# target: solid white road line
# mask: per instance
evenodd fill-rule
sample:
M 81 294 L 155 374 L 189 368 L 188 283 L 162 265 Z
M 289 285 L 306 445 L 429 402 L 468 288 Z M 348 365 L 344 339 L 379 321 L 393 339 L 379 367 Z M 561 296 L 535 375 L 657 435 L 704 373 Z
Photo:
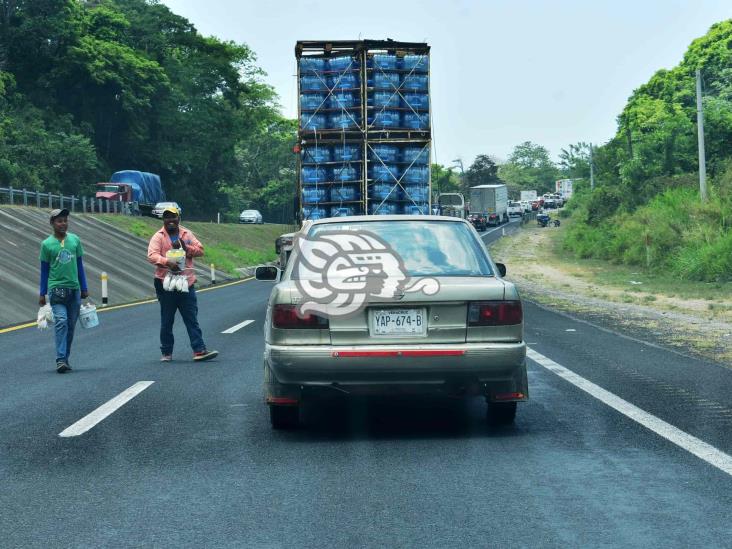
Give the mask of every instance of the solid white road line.
M 135 384 L 107 402 L 60 433 L 59 437 L 71 437 L 78 436 L 86 432 L 103 420 L 147 388 L 155 382 L 153 381 L 140 381 Z
M 613 394 L 535 351 L 527 348 L 527 356 L 548 370 L 559 376 L 626 416 L 687 451 L 726 473 L 732 476 L 732 457 L 707 443 L 683 431 Z
M 245 327 L 254 322 L 254 320 L 246 320 L 220 333 L 226 334 L 230 334 L 235 332 Z

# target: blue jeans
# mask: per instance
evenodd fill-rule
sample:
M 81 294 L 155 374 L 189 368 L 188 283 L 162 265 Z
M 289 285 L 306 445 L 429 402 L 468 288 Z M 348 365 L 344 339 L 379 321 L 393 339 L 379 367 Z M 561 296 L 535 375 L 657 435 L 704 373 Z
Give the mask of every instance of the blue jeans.
M 55 320 L 54 328 L 55 332 L 56 358 L 56 362 L 67 362 L 70 354 L 76 325 L 79 316 L 81 300 L 79 289 L 70 289 L 54 288 L 49 291 L 49 302 L 51 306 Z
M 188 293 L 177 291 L 165 291 L 162 286 L 162 280 L 156 278 L 154 282 L 157 298 L 160 304 L 161 317 L 160 340 L 162 354 L 167 355 L 172 354 L 174 343 L 173 327 L 176 311 L 179 311 L 188 333 L 191 347 L 195 353 L 206 350 L 201 331 L 197 319 L 197 299 L 194 286 L 190 285 Z

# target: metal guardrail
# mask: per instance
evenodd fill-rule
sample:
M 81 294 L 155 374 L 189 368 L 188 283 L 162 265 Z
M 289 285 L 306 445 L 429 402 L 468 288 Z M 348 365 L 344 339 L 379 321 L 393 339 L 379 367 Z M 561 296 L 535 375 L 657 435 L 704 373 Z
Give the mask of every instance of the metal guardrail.
M 83 213 L 108 213 L 132 215 L 133 213 L 128 203 L 119 201 L 110 201 L 89 197 L 66 196 L 62 194 L 45 193 L 23 189 L 6 188 L 0 187 L 0 204 L 31 206 L 51 209 L 56 208 L 66 208 L 73 212 L 79 211 Z

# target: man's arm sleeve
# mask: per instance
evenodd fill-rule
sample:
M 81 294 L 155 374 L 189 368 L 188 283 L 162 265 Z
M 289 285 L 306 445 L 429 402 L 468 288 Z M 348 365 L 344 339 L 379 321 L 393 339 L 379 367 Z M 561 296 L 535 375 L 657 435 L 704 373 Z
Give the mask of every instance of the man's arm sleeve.
M 167 259 L 161 255 L 160 250 L 160 239 L 158 233 L 155 233 L 149 242 L 148 251 L 148 261 L 154 265 L 163 267 L 167 265 Z
M 77 259 L 77 265 L 78 275 L 80 286 L 81 291 L 86 291 L 88 290 L 84 267 L 83 262 L 81 255 Z
M 40 285 L 39 294 L 41 296 L 45 296 L 48 291 L 48 282 L 50 270 L 50 264 L 46 261 L 41 261 Z

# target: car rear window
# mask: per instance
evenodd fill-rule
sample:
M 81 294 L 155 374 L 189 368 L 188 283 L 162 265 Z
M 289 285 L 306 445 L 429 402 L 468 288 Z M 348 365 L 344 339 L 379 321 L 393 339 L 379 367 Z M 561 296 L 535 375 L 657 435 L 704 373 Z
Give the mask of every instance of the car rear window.
M 469 227 L 463 223 L 412 221 L 377 221 L 333 223 L 314 225 L 307 235 L 311 237 L 328 232 L 340 232 L 353 231 L 358 233 L 366 231 L 373 233 L 387 243 L 402 259 L 408 275 L 413 276 L 489 276 L 493 274 L 489 261 L 484 250 Z

